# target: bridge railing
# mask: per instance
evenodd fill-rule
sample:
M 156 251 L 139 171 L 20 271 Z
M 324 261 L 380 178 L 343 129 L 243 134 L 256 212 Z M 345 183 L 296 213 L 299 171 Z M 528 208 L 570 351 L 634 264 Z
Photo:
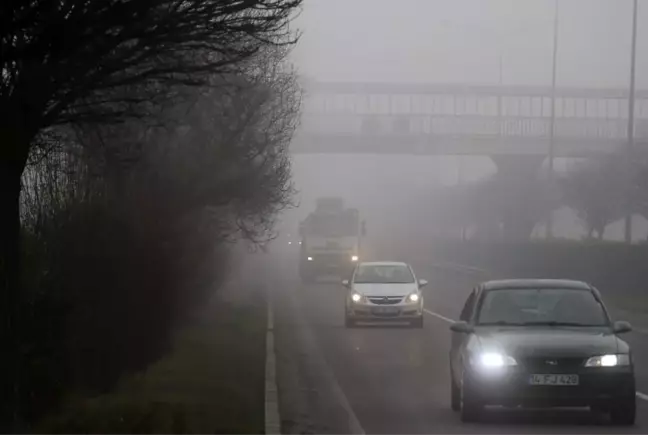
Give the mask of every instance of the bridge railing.
M 428 116 L 358 115 L 352 116 L 339 114 L 313 115 L 306 114 L 302 118 L 300 132 L 306 134 L 329 135 L 388 136 L 394 135 L 409 136 L 443 136 L 536 139 L 550 139 L 551 121 L 544 117 L 523 117 L 507 118 L 476 116 Z M 627 120 L 618 119 L 562 118 L 555 120 L 554 129 L 556 139 L 583 140 L 607 140 L 616 142 L 627 140 Z M 640 141 L 646 141 L 648 137 L 648 119 L 638 119 L 635 125 L 635 137 Z

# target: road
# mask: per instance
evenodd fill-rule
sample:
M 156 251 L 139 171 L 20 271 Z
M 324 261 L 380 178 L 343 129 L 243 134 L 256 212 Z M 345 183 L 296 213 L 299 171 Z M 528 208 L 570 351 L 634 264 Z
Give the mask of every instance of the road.
M 431 281 L 425 292 L 426 319 L 423 330 L 394 326 L 374 326 L 346 329 L 343 321 L 344 289 L 335 282 L 304 286 L 285 269 L 275 286 L 277 298 L 274 304 L 280 304 L 279 320 L 292 309 L 304 323 L 293 321 L 284 330 L 286 334 L 297 329 L 307 331 L 322 361 L 316 370 L 327 370 L 327 376 L 314 389 L 334 388 L 328 392 L 322 392 L 318 400 L 310 400 L 312 406 L 330 410 L 328 415 L 319 415 L 321 424 L 310 432 L 422 433 L 648 433 L 648 400 L 638 399 L 638 418 L 635 427 L 621 428 L 609 425 L 605 418 L 596 419 L 587 411 L 492 412 L 479 424 L 462 424 L 458 415 L 451 411 L 449 404 L 448 352 L 450 343 L 449 320 L 456 318 L 468 292 L 479 281 L 478 277 L 414 265 L 418 276 Z M 637 354 L 638 390 L 648 392 L 648 336 L 632 333 L 627 336 Z M 308 433 L 308 430 L 284 427 L 284 433 Z M 284 347 L 295 340 L 284 336 Z M 293 367 L 289 371 L 293 373 L 304 370 Z M 343 411 L 347 412 L 350 420 L 344 421 Z

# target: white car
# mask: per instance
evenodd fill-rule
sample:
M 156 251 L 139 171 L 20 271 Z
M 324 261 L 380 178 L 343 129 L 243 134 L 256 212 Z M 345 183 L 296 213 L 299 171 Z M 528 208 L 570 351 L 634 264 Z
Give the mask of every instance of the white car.
M 422 279 L 418 280 L 410 266 L 402 262 L 362 262 L 357 265 L 353 272 L 351 279 L 342 281 L 343 285 L 349 290 L 346 298 L 345 315 L 345 327 L 353 327 L 357 322 L 378 321 L 394 321 L 401 322 L 406 321 L 419 328 L 423 328 L 423 295 L 420 289 L 427 285 L 427 281 Z

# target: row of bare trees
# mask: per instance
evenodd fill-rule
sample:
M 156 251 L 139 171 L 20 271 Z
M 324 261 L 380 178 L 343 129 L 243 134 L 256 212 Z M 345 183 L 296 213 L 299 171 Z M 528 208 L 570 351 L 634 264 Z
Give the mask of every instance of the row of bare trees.
M 5 1 L 0 4 L 0 346 L 0 431 L 15 433 L 29 430 L 29 424 L 52 409 L 70 391 L 102 391 L 111 388 L 123 374 L 144 368 L 167 351 L 171 332 L 188 313 L 206 299 L 227 270 L 227 243 L 244 239 L 260 246 L 271 237 L 276 213 L 290 204 L 292 192 L 288 145 L 299 118 L 300 91 L 286 55 L 297 37 L 290 23 L 303 0 L 105 0 Z
M 508 235 L 520 240 L 528 239 L 536 226 L 545 224 L 549 213 L 562 207 L 570 207 L 579 218 L 589 238 L 603 239 L 606 227 L 625 216 L 628 212 L 648 218 L 648 160 L 640 152 L 630 163 L 621 152 L 581 160 L 571 165 L 565 173 L 559 173 L 551 184 L 541 170 L 536 174 L 530 173 L 512 180 L 495 175 L 486 180 L 451 188 L 446 193 L 445 206 L 435 217 L 439 224 L 459 228 L 473 228 L 473 237 L 480 239 L 500 239 Z M 503 234 L 507 221 L 515 221 L 516 225 L 512 233 Z

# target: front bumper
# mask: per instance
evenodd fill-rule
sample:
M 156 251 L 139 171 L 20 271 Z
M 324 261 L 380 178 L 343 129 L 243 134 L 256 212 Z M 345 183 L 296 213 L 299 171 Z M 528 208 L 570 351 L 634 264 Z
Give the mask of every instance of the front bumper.
M 347 303 L 347 316 L 352 319 L 359 321 L 397 321 L 410 320 L 420 318 L 423 314 L 423 305 L 422 301 L 414 302 L 403 302 L 391 305 L 386 305 L 374 304 L 370 302 L 361 302 L 355 303 L 349 300 Z
M 543 373 L 533 372 L 521 367 L 511 367 L 495 370 L 487 370 L 472 368 L 466 374 L 467 389 L 484 405 L 519 406 L 537 408 L 552 407 L 611 406 L 615 401 L 633 398 L 635 394 L 635 381 L 632 367 L 592 368 L 583 367 L 566 371 L 557 370 Z M 574 374 L 579 376 L 579 385 L 561 386 L 531 385 L 529 381 L 532 374 Z

